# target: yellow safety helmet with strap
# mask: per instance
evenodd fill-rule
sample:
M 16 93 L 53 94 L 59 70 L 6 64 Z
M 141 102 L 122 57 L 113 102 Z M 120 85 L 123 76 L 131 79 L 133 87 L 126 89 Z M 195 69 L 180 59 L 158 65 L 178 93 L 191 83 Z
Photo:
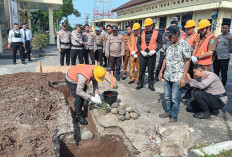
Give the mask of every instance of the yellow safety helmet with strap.
M 151 18 L 147 18 L 144 23 L 144 26 L 149 26 L 153 24 L 154 23 L 152 19 Z
M 97 66 L 95 67 L 93 73 L 94 71 L 94 76 L 97 81 L 98 82 L 102 82 L 105 78 L 106 71 L 105 70 L 102 66 Z
M 187 28 L 191 28 L 196 26 L 196 22 L 193 20 L 189 20 L 185 23 L 187 24 L 183 27 Z
M 139 27 L 141 27 L 139 23 L 134 23 L 132 30 L 136 30 L 141 28 Z
M 210 21 L 206 19 L 201 20 L 198 24 L 198 28 L 196 29 L 201 29 L 211 26 Z

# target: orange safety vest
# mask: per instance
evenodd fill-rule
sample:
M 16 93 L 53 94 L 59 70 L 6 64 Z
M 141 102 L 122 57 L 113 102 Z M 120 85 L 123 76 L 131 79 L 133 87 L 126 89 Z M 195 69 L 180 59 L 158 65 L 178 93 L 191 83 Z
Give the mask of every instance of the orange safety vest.
M 68 77 L 74 81 L 74 82 L 78 82 L 77 76 L 78 74 L 82 74 L 87 80 L 86 84 L 88 84 L 91 80 L 93 71 L 95 67 L 95 65 L 89 65 L 81 64 L 83 65 L 79 65 L 71 67 L 68 72 Z
M 158 31 L 154 30 L 153 31 L 153 32 L 150 42 L 148 46 L 146 44 L 145 38 L 146 30 L 144 30 L 141 37 L 141 47 L 142 51 L 144 51 L 148 48 L 151 52 L 151 50 L 155 50 L 157 45 L 157 41 L 156 43 L 158 35 Z
M 199 35 L 197 33 L 193 33 L 193 35 L 192 33 L 189 39 L 188 38 L 188 42 L 190 46 L 191 47 L 192 47 L 194 42 L 196 39 L 196 37 Z M 183 41 L 187 36 L 187 33 L 185 33 L 182 37 Z
M 138 51 L 137 46 L 137 42 L 135 37 L 134 34 L 131 34 L 131 39 L 130 44 L 131 50 L 137 52 L 136 54 L 138 55 L 141 53 L 136 51 Z M 130 55 L 133 55 L 131 53 L 130 51 Z
M 204 54 L 204 52 L 208 52 L 208 45 L 210 41 L 211 38 L 214 37 L 214 34 L 210 34 L 203 42 L 200 46 L 199 44 L 200 38 L 200 36 L 198 36 L 195 47 L 196 53 L 196 57 L 198 57 Z M 212 64 L 212 56 L 210 56 L 203 59 L 200 59 L 197 63 L 197 64 L 204 65 L 208 65 Z

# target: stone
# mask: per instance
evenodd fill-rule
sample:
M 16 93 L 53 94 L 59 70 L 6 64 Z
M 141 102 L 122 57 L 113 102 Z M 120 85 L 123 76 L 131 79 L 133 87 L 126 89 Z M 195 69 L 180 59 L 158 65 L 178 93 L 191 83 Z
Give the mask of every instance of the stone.
M 181 129 L 183 130 L 176 131 L 162 140 L 160 144 L 160 155 L 163 156 L 187 156 L 188 154 L 188 149 L 193 145 L 192 142 L 192 138 L 191 133 L 189 129 Z
M 124 110 L 125 106 L 120 106 L 116 109 L 120 110 Z
M 130 114 L 131 113 L 127 112 L 126 111 L 125 120 L 130 120 Z
M 118 108 L 120 106 L 118 102 L 116 102 L 112 104 L 111 107 L 112 108 Z
M 84 133 L 85 131 L 89 131 L 88 128 L 87 129 L 86 127 L 82 129 L 81 132 Z
M 118 113 L 119 111 L 119 115 L 125 115 L 126 113 L 126 111 L 124 110 L 119 110 Z
M 123 115 L 118 115 L 118 120 L 123 121 L 125 120 L 125 116 Z
M 128 112 L 134 112 L 134 111 L 133 107 L 127 107 L 124 109 Z
M 157 131 L 159 135 L 161 135 L 162 138 L 164 138 L 170 135 L 175 132 L 177 132 L 183 130 L 189 130 L 190 132 L 190 129 L 188 125 L 184 123 L 180 122 L 181 123 L 167 123 L 161 124 L 157 126 Z
M 134 108 L 134 112 L 140 117 L 140 111 L 136 108 Z
M 118 112 L 116 108 L 112 108 L 111 111 L 112 114 L 117 114 Z
M 135 120 L 136 118 L 137 120 L 138 116 L 136 113 L 132 112 L 130 114 L 130 118 Z
M 82 131 L 81 138 L 83 140 L 88 140 L 93 139 L 94 136 L 92 132 L 88 130 L 83 132 Z

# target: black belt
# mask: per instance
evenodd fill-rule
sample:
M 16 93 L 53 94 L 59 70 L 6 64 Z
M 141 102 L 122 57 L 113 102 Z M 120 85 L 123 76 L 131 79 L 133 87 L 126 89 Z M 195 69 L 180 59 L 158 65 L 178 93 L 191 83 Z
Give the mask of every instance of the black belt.
M 104 46 L 101 44 L 97 44 L 97 46 L 102 47 Z
M 225 91 L 225 93 L 218 95 L 213 95 L 215 96 L 221 98 L 219 97 L 223 97 L 227 96 L 227 94 Z
M 68 43 L 60 42 L 61 45 L 70 45 L 72 43 Z
M 84 46 L 80 45 L 72 45 L 72 47 L 77 47 L 82 48 Z

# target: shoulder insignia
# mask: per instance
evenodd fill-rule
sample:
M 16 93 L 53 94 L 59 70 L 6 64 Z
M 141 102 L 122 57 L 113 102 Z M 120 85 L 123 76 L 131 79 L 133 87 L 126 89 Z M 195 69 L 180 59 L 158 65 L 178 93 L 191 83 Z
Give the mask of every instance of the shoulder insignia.
M 214 40 L 212 38 L 210 41 L 211 46 L 213 43 L 214 45 Z

